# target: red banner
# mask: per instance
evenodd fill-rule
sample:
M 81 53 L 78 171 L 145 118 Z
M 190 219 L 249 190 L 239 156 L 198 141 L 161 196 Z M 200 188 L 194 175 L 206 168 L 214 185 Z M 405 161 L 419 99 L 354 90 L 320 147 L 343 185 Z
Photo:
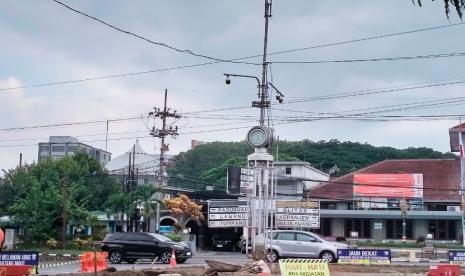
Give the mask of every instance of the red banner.
M 353 192 L 354 196 L 371 197 L 383 197 L 388 198 L 392 197 L 399 198 L 423 198 L 423 174 L 355 174 L 354 177 Z

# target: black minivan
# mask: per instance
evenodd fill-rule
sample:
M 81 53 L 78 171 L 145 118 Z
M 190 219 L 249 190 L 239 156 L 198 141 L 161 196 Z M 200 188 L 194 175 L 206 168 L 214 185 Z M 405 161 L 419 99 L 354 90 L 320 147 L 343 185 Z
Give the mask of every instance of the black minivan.
M 118 232 L 113 234 L 108 234 L 101 243 L 101 250 L 108 252 L 109 261 L 114 264 L 120 264 L 123 260 L 129 263 L 134 263 L 138 259 L 154 259 L 156 258 L 165 264 L 169 264 L 172 252 L 174 249 L 177 263 L 183 263 L 188 259 L 192 257 L 192 252 L 188 246 L 179 242 L 174 242 L 170 239 L 162 235 L 154 233 L 136 232 Z

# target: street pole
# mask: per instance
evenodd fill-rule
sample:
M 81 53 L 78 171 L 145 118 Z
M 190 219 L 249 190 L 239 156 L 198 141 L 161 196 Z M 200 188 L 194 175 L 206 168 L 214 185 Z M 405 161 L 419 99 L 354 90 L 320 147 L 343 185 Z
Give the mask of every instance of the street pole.
M 403 220 L 402 225 L 402 239 L 405 243 L 406 239 L 406 213 L 409 207 L 407 202 L 404 197 L 401 201 L 400 205 L 402 220 Z
M 166 167 L 165 154 L 169 149 L 169 145 L 165 143 L 165 138 L 168 136 L 176 137 L 178 134 L 178 127 L 171 127 L 167 128 L 167 118 L 173 118 L 177 119 L 181 118 L 181 115 L 177 114 L 176 110 L 170 113 L 170 108 L 167 108 L 167 95 L 168 91 L 165 88 L 164 99 L 164 103 L 162 111 L 158 108 L 154 108 L 154 112 L 150 112 L 149 116 L 159 117 L 162 121 L 162 129 L 156 129 L 155 125 L 150 133 L 153 137 L 160 138 L 161 142 L 160 149 L 160 154 L 158 175 L 156 181 L 158 187 L 162 187 L 167 186 L 167 182 L 165 177 L 166 173 Z
M 460 162 L 460 176 L 461 186 L 460 184 L 461 190 L 460 194 L 461 196 L 461 209 L 462 217 L 461 215 L 462 223 L 462 243 L 465 248 L 465 194 L 465 172 L 464 151 L 464 146 L 462 134 L 462 124 L 460 119 L 459 130 L 459 140 Z

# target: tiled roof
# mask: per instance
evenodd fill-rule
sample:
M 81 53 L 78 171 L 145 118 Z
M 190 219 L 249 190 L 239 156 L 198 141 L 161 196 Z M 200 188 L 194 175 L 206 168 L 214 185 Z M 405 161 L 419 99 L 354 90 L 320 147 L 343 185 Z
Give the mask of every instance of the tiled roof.
M 410 159 L 406 160 L 387 160 L 379 162 L 354 172 L 332 180 L 328 183 L 323 183 L 308 191 L 310 197 L 315 197 L 325 199 L 352 199 L 353 195 L 353 184 L 354 174 L 360 173 L 381 174 L 415 174 L 413 173 L 423 174 L 423 195 L 424 201 L 435 202 L 459 202 L 460 176 L 460 160 L 456 159 Z

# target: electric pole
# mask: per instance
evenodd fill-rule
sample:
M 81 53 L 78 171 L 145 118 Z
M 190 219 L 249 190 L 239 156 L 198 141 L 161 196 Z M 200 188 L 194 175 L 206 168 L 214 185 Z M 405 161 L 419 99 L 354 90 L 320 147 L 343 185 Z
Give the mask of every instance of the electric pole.
M 173 118 L 177 119 L 181 118 L 181 114 L 180 116 L 175 109 L 172 113 L 170 108 L 167 108 L 167 89 L 165 89 L 164 100 L 164 104 L 163 109 L 158 108 L 154 107 L 154 112 L 150 112 L 148 116 L 152 116 L 160 118 L 162 122 L 162 128 L 158 129 L 154 126 L 150 134 L 151 135 L 161 140 L 160 149 L 160 155 L 159 168 L 157 176 L 157 186 L 162 187 L 167 186 L 166 175 L 166 167 L 165 154 L 169 149 L 169 144 L 165 144 L 165 138 L 168 136 L 176 137 L 178 134 L 178 128 L 176 125 L 175 127 L 171 126 L 167 127 L 167 118 Z

